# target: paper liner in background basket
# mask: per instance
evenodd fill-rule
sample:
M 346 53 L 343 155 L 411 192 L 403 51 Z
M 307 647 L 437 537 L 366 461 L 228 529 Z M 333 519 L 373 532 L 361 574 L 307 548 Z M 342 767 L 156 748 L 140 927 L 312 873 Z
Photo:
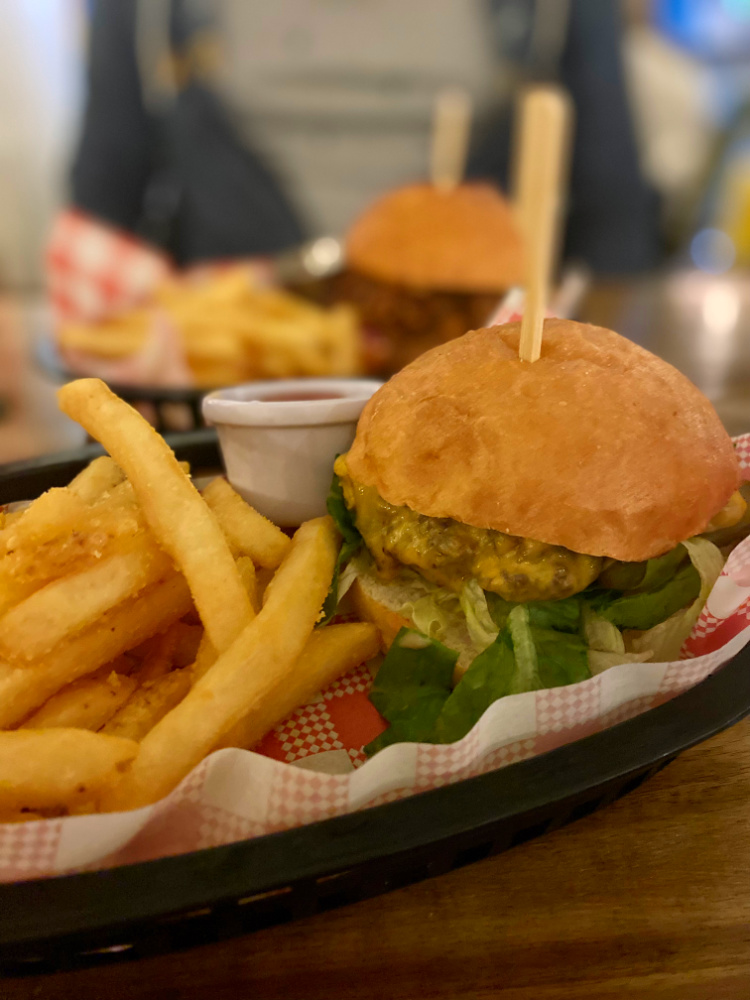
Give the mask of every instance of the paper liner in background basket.
M 499 768 L 570 743 L 656 707 L 697 684 L 738 653 L 750 639 L 750 542 L 748 538 L 733 551 L 678 662 L 623 664 L 575 685 L 505 697 L 492 705 L 465 739 L 451 745 L 399 744 L 387 748 L 365 763 L 362 747 L 386 727 L 367 697 L 372 677 L 366 665 L 351 671 L 268 735 L 254 752 L 224 749 L 203 760 L 169 797 L 152 806 L 126 813 L 85 816 L 0 826 L 0 881 L 11 881 L 137 862 L 234 842 L 384 803 Z M 750 433 L 735 440 L 742 471 L 750 475 Z

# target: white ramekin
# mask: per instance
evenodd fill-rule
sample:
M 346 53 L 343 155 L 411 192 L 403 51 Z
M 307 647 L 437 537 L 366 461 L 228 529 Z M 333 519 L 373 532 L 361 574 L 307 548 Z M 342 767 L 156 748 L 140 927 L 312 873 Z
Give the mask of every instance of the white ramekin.
M 203 415 L 208 424 L 216 426 L 228 478 L 233 487 L 255 508 L 278 525 L 291 527 L 325 513 L 335 456 L 348 449 L 353 440 L 359 416 L 366 402 L 382 383 L 378 381 L 361 379 L 306 379 L 254 382 L 213 392 L 203 399 Z M 338 394 L 337 398 L 290 401 L 271 401 L 267 397 L 296 393 L 303 394 L 325 393 Z

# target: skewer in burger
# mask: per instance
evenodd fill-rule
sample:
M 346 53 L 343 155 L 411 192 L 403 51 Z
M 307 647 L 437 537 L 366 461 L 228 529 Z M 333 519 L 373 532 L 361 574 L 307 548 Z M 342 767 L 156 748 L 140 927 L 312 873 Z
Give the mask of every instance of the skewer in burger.
M 491 702 L 507 694 L 574 683 L 622 662 L 676 659 L 723 565 L 725 551 L 749 530 L 734 447 L 709 401 L 677 369 L 610 330 L 563 320 L 546 320 L 540 359 L 532 364 L 518 360 L 520 323 L 477 330 L 424 354 L 385 384 L 365 406 L 351 450 L 337 459 L 330 508 L 344 532 L 346 564 L 339 589 L 360 616 L 379 625 L 388 653 L 373 687 L 372 700 L 391 725 L 370 750 L 398 740 L 449 742 L 464 736 Z
M 316 285 L 298 289 L 324 303 L 347 302 L 356 306 L 367 334 L 369 369 L 374 372 L 395 372 L 429 348 L 459 336 L 467 330 L 484 324 L 504 293 L 524 280 L 522 242 L 509 205 L 497 189 L 485 183 L 464 183 L 446 190 L 425 182 L 396 189 L 377 200 L 355 221 L 346 239 L 346 271 Z

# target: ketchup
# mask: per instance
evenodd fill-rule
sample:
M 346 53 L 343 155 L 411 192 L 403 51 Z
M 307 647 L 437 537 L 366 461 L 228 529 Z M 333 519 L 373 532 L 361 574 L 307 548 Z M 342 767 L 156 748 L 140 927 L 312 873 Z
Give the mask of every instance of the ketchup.
M 343 393 L 329 392 L 290 392 L 286 393 L 280 393 L 264 396 L 257 401 L 261 402 L 289 402 L 338 399 L 345 398 Z

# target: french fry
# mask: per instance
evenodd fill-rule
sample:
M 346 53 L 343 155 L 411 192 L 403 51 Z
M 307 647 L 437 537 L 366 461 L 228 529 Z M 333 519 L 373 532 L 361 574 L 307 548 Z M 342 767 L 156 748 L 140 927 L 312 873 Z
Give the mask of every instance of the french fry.
M 240 556 L 237 560 L 237 566 L 243 583 L 251 603 L 254 613 L 259 609 L 257 584 L 255 567 L 252 560 L 247 556 Z
M 144 346 L 149 328 L 149 314 L 143 310 L 124 317 L 89 325 L 79 324 L 65 324 L 58 333 L 59 345 L 65 349 L 82 352 L 105 358 L 117 359 L 137 353 Z
M 138 751 L 138 743 L 77 729 L 22 730 L 0 733 L 0 810 L 40 809 L 63 806 L 72 807 L 91 798 L 107 783 L 111 783 L 135 757 Z
M 173 663 L 175 667 L 180 668 L 192 665 L 195 661 L 196 657 L 204 631 L 201 626 L 189 624 L 181 620 L 172 627 L 176 635 L 176 640 L 173 655 Z
M 178 623 L 177 623 L 159 635 L 153 637 L 151 648 L 145 657 L 138 673 L 139 683 L 144 684 L 154 681 L 169 672 L 172 666 L 172 660 L 177 642 L 177 634 L 174 630 Z
M 27 822 L 46 819 L 46 817 L 40 813 L 27 810 L 18 809 L 16 810 L 7 810 L 0 811 L 0 824 L 11 823 L 18 823 Z
M 299 707 L 308 703 L 313 696 L 351 669 L 375 656 L 380 650 L 379 632 L 375 626 L 367 623 L 347 623 L 324 627 L 312 633 L 283 687 L 276 690 L 273 698 L 268 698 L 237 724 L 220 740 L 215 749 L 227 747 L 251 748 L 267 733 Z
M 184 698 L 191 686 L 190 670 L 182 669 L 172 671 L 139 686 L 130 698 L 106 724 L 102 731 L 106 734 L 140 741 L 170 711 Z
M 23 724 L 22 729 L 57 728 L 77 728 L 97 731 L 121 708 L 136 689 L 136 681 L 130 677 L 112 672 L 105 678 L 86 678 L 73 683 L 51 698 Z
M 171 570 L 171 560 L 144 536 L 142 545 L 130 553 L 116 553 L 84 570 L 51 582 L 35 592 L 0 617 L 0 658 L 19 664 L 35 660 L 97 620 L 104 613 L 164 577 Z
M 64 533 L 72 531 L 84 521 L 87 513 L 87 505 L 67 488 L 53 488 L 42 495 L 21 513 L 19 517 L 3 530 L 0 536 L 0 556 L 11 556 L 21 547 L 31 547 L 44 544 Z
M 252 610 L 229 547 L 216 521 L 190 480 L 181 470 L 169 446 L 133 408 L 117 397 L 99 379 L 84 379 L 64 385 L 57 393 L 61 409 L 101 442 L 128 477 L 146 519 L 158 543 L 173 559 L 185 576 L 204 625 L 216 649 L 222 651 L 228 648 L 252 618 Z
M 85 503 L 92 503 L 124 481 L 124 473 L 109 456 L 102 456 L 95 459 L 72 480 L 68 487 L 71 492 Z
M 216 661 L 218 655 L 205 632 L 198 648 L 195 660 L 191 667 L 192 681 L 194 685 L 210 668 Z
M 143 520 L 134 498 L 130 484 L 125 482 L 115 488 L 101 501 L 89 507 L 71 493 L 49 491 L 33 503 L 0 539 L 0 615 L 48 583 L 72 571 L 97 562 L 108 552 L 118 545 L 127 547 L 143 528 Z
M 277 527 L 256 511 L 240 497 L 225 479 L 217 478 L 207 485 L 203 492 L 203 498 L 215 515 L 231 546 L 239 553 L 250 557 L 255 565 L 267 568 L 276 568 L 290 548 L 290 539 Z
M 9 728 L 22 720 L 66 685 L 93 672 L 151 636 L 164 630 L 187 613 L 191 605 L 189 590 L 183 578 L 175 574 L 147 589 L 137 598 L 128 601 L 106 613 L 96 624 L 49 654 L 32 666 L 14 667 L 0 663 L 0 729 Z
M 180 703 L 159 722 L 143 740 L 138 758 L 130 772 L 113 788 L 103 791 L 99 806 L 106 811 L 135 808 L 156 801 L 171 790 L 240 720 L 263 704 L 285 686 L 294 670 L 295 663 L 312 631 L 331 581 L 337 552 L 337 534 L 330 518 L 321 518 L 306 523 L 298 529 L 288 554 L 269 587 L 265 607 L 242 633 L 230 649 L 223 653 Z
M 262 567 L 256 570 L 256 585 L 258 596 L 259 605 L 262 607 L 265 602 L 265 597 L 266 591 L 276 571 Z

